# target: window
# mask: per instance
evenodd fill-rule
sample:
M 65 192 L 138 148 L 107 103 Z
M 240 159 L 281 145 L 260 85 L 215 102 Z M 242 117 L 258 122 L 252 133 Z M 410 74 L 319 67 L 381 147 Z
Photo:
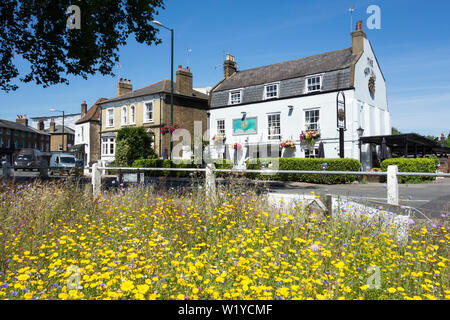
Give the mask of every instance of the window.
M 11 147 L 10 140 L 11 139 L 7 139 L 6 144 L 6 148 L 10 148 Z
M 322 76 L 315 76 L 307 78 L 306 83 L 307 87 L 306 89 L 307 92 L 311 92 L 320 91 L 322 87 Z
M 108 109 L 107 112 L 107 126 L 109 127 L 113 127 L 114 125 L 114 109 Z
M 241 90 L 237 90 L 239 91 L 233 91 L 229 93 L 229 104 L 234 105 L 232 104 L 237 104 L 241 103 Z
M 144 122 L 153 122 L 153 102 L 147 102 L 149 103 L 145 103 L 144 114 Z
M 14 142 L 14 148 L 17 149 L 19 148 L 19 142 L 20 141 L 16 140 Z
M 269 114 L 268 117 L 268 139 L 271 140 L 280 140 L 281 136 L 280 123 L 280 115 L 279 113 L 277 114 Z
M 114 155 L 115 149 L 115 138 L 102 138 L 102 154 L 105 155 Z
M 109 151 L 111 155 L 114 155 L 114 148 L 115 146 L 114 142 L 114 138 L 110 138 L 109 141 Z
M 0 148 L 4 147 L 3 146 L 3 141 L 1 137 L 0 138 Z
M 220 134 L 224 135 L 225 133 L 225 120 L 217 120 L 217 133 Z
M 123 107 L 122 110 L 122 126 L 127 124 L 127 107 Z
M 81 140 L 83 143 L 84 139 L 84 126 L 82 126 L 81 129 Z
M 279 89 L 278 91 L 279 86 L 277 83 L 275 84 L 269 84 L 265 86 L 264 95 L 264 97 L 265 99 L 278 98 L 279 94 Z
M 316 148 L 315 149 L 311 151 L 308 149 L 305 150 L 305 158 L 318 158 L 319 150 L 320 149 Z
M 133 104 L 130 108 L 130 124 L 135 124 L 135 107 Z
M 315 109 L 317 110 L 309 110 L 305 111 L 305 130 L 319 130 L 319 110 Z

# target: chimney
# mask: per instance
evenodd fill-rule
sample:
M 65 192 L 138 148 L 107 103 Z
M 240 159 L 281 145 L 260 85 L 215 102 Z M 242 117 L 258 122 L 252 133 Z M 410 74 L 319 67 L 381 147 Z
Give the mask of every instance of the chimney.
M 38 127 L 37 129 L 41 131 L 45 130 L 44 129 L 44 122 L 43 120 L 39 120 L 38 123 Z
M 25 126 L 28 126 L 28 120 L 25 114 L 24 116 L 21 115 L 17 115 L 16 119 L 16 123 L 18 123 Z
M 224 62 L 224 75 L 225 79 L 227 79 L 231 77 L 237 70 L 236 62 L 235 61 L 235 57 L 227 53 L 226 55 L 226 59 Z
M 87 112 L 87 106 L 86 101 L 83 101 L 81 105 L 81 117 L 83 117 Z
M 354 55 L 356 55 L 364 51 L 364 39 L 366 38 L 366 34 L 363 31 L 363 22 L 359 20 L 356 24 L 356 28 L 354 32 L 351 33 L 352 37 L 352 51 Z
M 117 96 L 119 96 L 132 92 L 132 85 L 130 81 L 130 80 L 120 78 L 119 81 L 119 83 L 117 85 Z
M 176 79 L 175 88 L 179 93 L 187 95 L 192 95 L 193 91 L 193 77 L 191 72 L 190 71 L 189 67 L 186 68 L 188 69 L 184 69 L 183 70 L 181 65 L 179 65 L 176 74 Z
M 50 128 L 49 132 L 51 133 L 54 133 L 55 131 L 55 123 L 53 118 L 52 117 L 50 124 Z

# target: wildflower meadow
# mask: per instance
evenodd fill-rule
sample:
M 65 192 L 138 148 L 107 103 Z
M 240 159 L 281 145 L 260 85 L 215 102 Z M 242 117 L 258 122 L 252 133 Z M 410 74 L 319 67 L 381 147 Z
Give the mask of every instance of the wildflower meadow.
M 104 191 L 95 197 L 84 187 L 71 183 L 47 183 L 37 182 L 25 185 L 4 185 L 0 187 L 0 299 L 255 299 L 450 299 L 448 268 L 450 241 L 447 216 L 432 222 L 424 220 L 410 221 L 408 241 L 398 242 L 394 226 L 363 214 L 350 218 L 318 214 L 299 206 L 287 210 L 270 204 L 265 195 L 240 185 L 220 186 L 216 198 L 205 197 L 204 189 L 199 186 L 182 191 L 147 185 L 123 187 Z

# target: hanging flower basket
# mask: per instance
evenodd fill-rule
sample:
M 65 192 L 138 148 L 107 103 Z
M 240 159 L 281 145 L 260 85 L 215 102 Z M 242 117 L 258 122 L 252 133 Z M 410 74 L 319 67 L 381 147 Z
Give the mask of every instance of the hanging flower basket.
M 282 147 L 280 148 L 291 149 L 295 149 L 295 145 L 294 141 L 290 140 L 286 140 L 282 142 L 281 142 L 280 146 Z
M 310 149 L 314 144 L 316 139 L 320 138 L 320 132 L 316 130 L 306 130 L 306 132 L 303 132 L 303 130 L 300 134 L 300 142 L 302 143 L 306 143 Z
M 182 127 L 182 125 L 178 124 L 174 124 L 173 126 L 167 125 L 163 126 L 160 130 L 161 134 L 164 135 L 168 133 L 173 133 L 175 130 L 183 128 Z
M 223 134 L 217 134 L 213 136 L 212 141 L 217 142 L 221 142 L 225 140 L 226 140 L 226 136 Z
M 233 149 L 236 150 L 240 150 L 242 149 L 242 145 L 239 143 L 236 143 L 232 144 Z

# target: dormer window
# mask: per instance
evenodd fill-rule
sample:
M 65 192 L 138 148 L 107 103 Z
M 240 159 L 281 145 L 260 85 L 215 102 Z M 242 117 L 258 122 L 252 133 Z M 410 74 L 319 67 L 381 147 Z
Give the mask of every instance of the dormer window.
M 236 104 L 240 104 L 242 100 L 242 90 L 237 90 L 235 91 L 231 91 L 229 94 L 229 104 L 231 105 Z
M 322 77 L 323 76 L 320 75 L 316 76 L 308 77 L 306 80 L 306 91 L 307 93 L 319 91 L 322 89 Z
M 265 85 L 264 94 L 264 99 L 278 98 L 279 94 L 279 84 L 277 83 L 272 83 L 274 84 L 269 84 Z

